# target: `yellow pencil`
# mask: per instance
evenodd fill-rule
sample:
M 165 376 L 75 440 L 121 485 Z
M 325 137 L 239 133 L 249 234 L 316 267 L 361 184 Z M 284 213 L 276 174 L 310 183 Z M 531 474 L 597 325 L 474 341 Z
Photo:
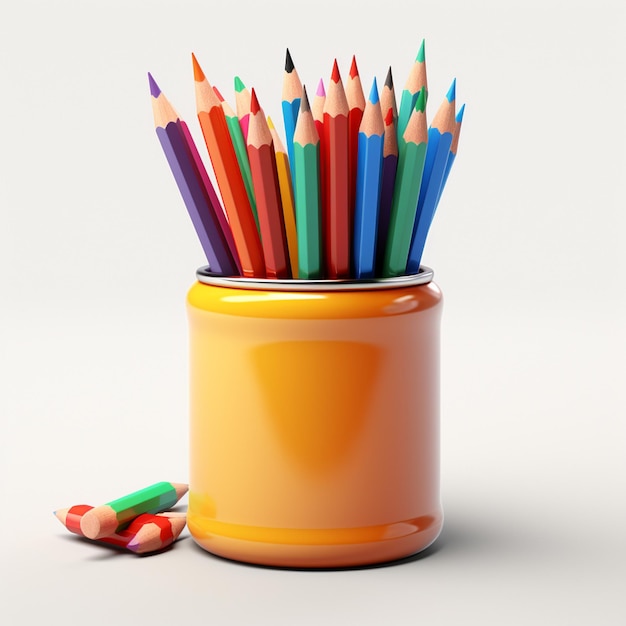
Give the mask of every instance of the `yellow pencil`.
M 293 278 L 298 278 L 298 253 L 296 223 L 293 190 L 289 159 L 284 145 L 270 117 L 268 117 L 267 121 L 273 140 L 278 177 L 288 247 L 289 261 Z

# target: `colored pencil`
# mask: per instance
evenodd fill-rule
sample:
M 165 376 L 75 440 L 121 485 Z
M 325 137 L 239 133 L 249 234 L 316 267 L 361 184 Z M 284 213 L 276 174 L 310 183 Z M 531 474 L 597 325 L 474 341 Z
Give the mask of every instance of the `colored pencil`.
M 310 108 L 307 93 L 304 87 L 300 111 L 294 135 L 294 169 L 296 178 L 295 193 L 295 204 L 298 244 L 299 277 L 306 279 L 322 278 L 322 243 L 320 169 L 320 141 Z
M 285 67 L 283 76 L 282 95 L 282 109 L 285 132 L 286 146 L 290 164 L 292 179 L 294 175 L 293 166 L 293 136 L 300 107 L 302 91 L 302 85 L 298 74 L 293 62 L 289 49 L 287 49 L 286 54 Z
M 325 249 L 326 273 L 327 277 L 333 279 L 350 277 L 350 263 L 351 259 L 350 248 L 351 241 L 349 195 L 348 117 L 349 109 L 343 85 L 336 60 L 335 60 L 327 91 L 324 109 L 324 156 L 326 192 L 324 204 Z
M 143 513 L 156 513 L 164 511 L 175 505 L 188 489 L 187 484 L 160 482 L 85 512 L 80 521 L 80 531 L 86 537 L 92 539 L 99 539 L 115 533 L 122 529 L 133 519 Z
M 292 179 L 289 158 L 285 147 L 269 115 L 267 121 L 273 142 L 283 214 L 288 249 L 291 274 L 293 278 L 298 278 L 298 258 L 297 235 L 295 216 L 295 210 Z
M 126 528 L 109 536 L 99 538 L 94 541 L 124 548 L 138 554 L 145 554 L 163 549 L 173 543 L 180 535 L 186 524 L 186 517 L 184 513 L 168 512 L 163 512 L 156 514 L 141 514 L 134 518 Z M 84 536 L 80 528 L 80 522 L 85 513 L 93 509 L 91 505 L 76 505 L 72 507 L 55 511 L 54 514 L 69 531 L 78 535 Z
M 456 80 L 454 80 L 435 116 L 428 131 L 428 148 L 425 161 L 422 185 L 418 200 L 412 239 L 406 270 L 408 274 L 418 273 L 427 235 L 434 216 L 445 171 L 456 126 L 455 119 L 455 96 Z
M 254 89 L 252 89 L 247 148 L 255 193 L 267 277 L 277 279 L 291 277 L 286 236 L 274 148 L 271 134 L 264 113 L 260 106 Z
M 218 98 L 224 111 L 228 128 L 241 172 L 250 203 L 253 214 L 258 228 L 258 219 L 250 169 L 247 152 L 246 144 L 238 117 L 236 113 L 214 85 L 213 87 L 214 91 Z
M 216 194 L 200 158 L 188 128 L 175 111 L 150 74 L 148 74 L 156 133 L 185 204 L 212 271 L 216 274 L 232 276 L 241 274 L 238 258 L 231 232 Z
M 311 105 L 311 110 L 318 134 L 321 140 L 323 134 L 324 114 L 324 107 L 326 98 L 326 94 L 323 79 L 320 79 Z
M 401 95 L 400 107 L 398 115 L 397 130 L 399 143 L 414 108 L 418 96 L 422 89 L 425 89 L 426 100 L 428 95 L 425 56 L 425 42 L 423 39 L 420 48 L 413 64 Z
M 380 97 L 381 109 L 384 116 L 384 123 L 383 162 L 381 180 L 381 193 L 379 210 L 377 244 L 376 249 L 377 253 L 376 266 L 379 274 L 382 274 L 386 244 L 388 236 L 389 223 L 397 170 L 398 156 L 398 145 L 396 125 L 397 119 L 397 112 L 392 73 L 390 66 Z
M 265 276 L 264 257 L 259 234 L 243 179 L 222 106 L 195 57 L 192 55 L 195 83 L 198 118 L 231 228 L 241 264 L 243 276 L 260 278 Z
M 446 163 L 446 167 L 437 199 L 437 206 L 440 200 L 441 195 L 445 186 L 457 153 L 460 134 L 465 107 L 463 103 L 455 118 L 455 129 L 451 145 L 448 159 Z
M 234 82 L 237 114 L 244 139 L 247 141 L 247 137 L 249 124 L 250 108 L 250 100 L 251 94 L 239 76 L 235 76 Z
M 354 229 L 354 220 L 356 189 L 357 167 L 357 156 L 359 141 L 360 126 L 363 116 L 366 103 L 355 56 L 353 55 L 350 69 L 345 88 L 346 97 L 348 104 L 348 143 L 349 191 L 348 203 L 350 214 L 350 219 L 349 228 L 352 233 Z
M 383 265 L 383 277 L 401 276 L 405 274 L 408 256 L 416 213 L 416 209 L 427 150 L 428 135 L 425 111 L 426 101 L 425 90 L 421 90 L 414 109 L 400 142 L 403 146 L 399 153 L 395 187 Z
M 398 113 L 393 79 L 392 68 L 389 66 L 383 88 L 380 93 L 381 110 L 384 116 L 391 107 L 393 116 L 394 127 L 397 126 Z
M 377 228 L 382 178 L 384 128 L 376 79 L 374 79 L 361 122 L 358 137 L 358 154 L 355 199 L 354 238 L 353 254 L 355 277 L 361 279 L 374 277 L 376 268 Z
M 327 152 L 325 146 L 324 119 L 324 109 L 326 98 L 326 94 L 323 79 L 320 79 L 311 105 L 311 110 L 315 125 L 319 138 L 319 179 L 320 191 L 319 198 L 321 219 L 320 224 L 323 232 L 325 232 L 325 226 L 324 221 L 326 213 L 326 199 L 327 181 L 326 183 L 327 167 L 326 160 Z

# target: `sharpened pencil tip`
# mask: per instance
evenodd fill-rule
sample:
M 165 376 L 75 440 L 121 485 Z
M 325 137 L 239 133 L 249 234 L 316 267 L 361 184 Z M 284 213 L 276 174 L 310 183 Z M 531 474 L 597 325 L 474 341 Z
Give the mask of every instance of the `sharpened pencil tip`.
M 384 85 L 391 90 L 393 90 L 393 83 L 392 70 L 391 66 L 390 66 L 386 77 Z
M 152 73 L 148 72 L 148 77 L 150 89 L 150 94 L 151 92 L 152 97 L 157 98 L 161 93 L 161 91 L 151 74 Z
M 246 89 L 245 85 L 239 76 L 235 76 L 234 81 L 234 86 L 235 90 L 239 93 Z
M 422 88 L 419 93 L 416 102 L 415 106 L 415 110 L 421 112 L 425 112 L 426 104 L 426 92 L 425 88 Z
M 462 122 L 465 108 L 465 104 L 463 104 L 457 114 L 455 120 L 457 123 L 461 123 Z
M 261 110 L 256 93 L 254 88 L 253 87 L 251 91 L 250 110 L 251 114 L 255 115 Z
M 192 59 L 194 75 L 194 80 L 197 82 L 202 82 L 206 79 L 205 75 L 196 58 L 192 52 Z
M 291 73 L 295 68 L 289 49 L 287 47 L 286 51 L 285 70 L 287 73 Z
M 421 43 L 421 45 L 416 58 L 416 61 L 420 63 L 424 63 L 425 61 L 425 40 L 423 39 Z
M 394 118 L 393 112 L 393 108 L 391 107 L 390 107 L 387 112 L 384 118 L 384 122 L 386 126 L 390 126 L 393 122 Z
M 359 74 L 355 55 L 353 55 L 349 74 L 352 79 L 356 78 Z
M 306 90 L 306 86 L 303 86 L 302 99 L 301 98 L 300 109 L 300 113 L 304 113 L 310 111 L 310 106 L 307 92 Z
M 456 88 L 456 78 L 454 78 L 446 96 L 446 98 L 448 102 L 452 102 L 454 101 L 456 96 L 455 92 Z
M 272 120 L 270 116 L 267 116 L 266 120 L 268 125 L 268 128 L 271 130 L 275 130 L 275 127 Z
M 213 90 L 220 102 L 224 102 L 224 98 L 221 93 L 216 86 L 213 86 Z
M 320 78 L 317 88 L 316 92 L 316 96 L 326 97 L 326 94 L 323 79 Z
M 378 91 L 376 78 L 374 77 L 372 85 L 369 96 L 369 99 L 372 104 L 377 104 L 379 101 L 379 95 Z
M 339 83 L 341 79 L 337 61 L 335 58 L 334 62 L 331 76 L 331 80 L 336 83 Z

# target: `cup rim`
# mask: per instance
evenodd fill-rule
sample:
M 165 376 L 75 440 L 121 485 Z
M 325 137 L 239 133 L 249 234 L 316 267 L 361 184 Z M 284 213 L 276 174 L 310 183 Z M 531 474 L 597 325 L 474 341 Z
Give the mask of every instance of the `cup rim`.
M 199 282 L 207 285 L 234 288 L 256 290 L 285 291 L 339 291 L 372 290 L 401 288 L 429 284 L 433 279 L 434 273 L 431 268 L 421 265 L 418 272 L 419 273 L 387 278 L 359 279 L 354 278 L 338 279 L 273 279 L 223 276 L 211 273 L 209 265 L 198 268 L 196 276 Z

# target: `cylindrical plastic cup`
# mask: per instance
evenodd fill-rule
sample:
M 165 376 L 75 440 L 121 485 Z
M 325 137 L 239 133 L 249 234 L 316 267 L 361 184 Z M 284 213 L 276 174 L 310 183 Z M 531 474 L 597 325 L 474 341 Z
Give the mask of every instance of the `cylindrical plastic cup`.
M 441 530 L 443 520 L 439 486 L 439 367 L 442 296 L 427 267 L 416 275 L 371 281 L 345 280 L 261 280 L 212 276 L 207 268 L 201 268 L 188 294 L 187 306 L 190 334 L 190 464 L 188 526 L 194 540 L 207 551 L 226 558 L 264 565 L 313 568 L 358 566 L 396 560 L 420 552 L 434 542 Z

